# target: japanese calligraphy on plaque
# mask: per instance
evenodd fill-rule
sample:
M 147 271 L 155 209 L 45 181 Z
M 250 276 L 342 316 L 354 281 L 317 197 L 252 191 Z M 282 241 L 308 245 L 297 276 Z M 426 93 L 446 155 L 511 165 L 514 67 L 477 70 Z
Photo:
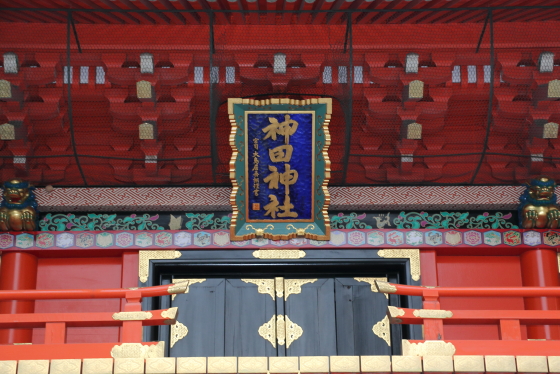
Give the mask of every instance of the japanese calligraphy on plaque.
M 326 153 L 331 140 L 328 131 L 332 107 L 331 99 L 292 100 L 288 99 L 251 100 L 247 99 L 229 99 L 228 107 L 232 129 L 230 141 L 233 151 L 230 167 L 230 175 L 234 186 L 231 199 L 233 213 L 230 236 L 232 240 L 244 240 L 259 237 L 282 240 L 298 237 L 304 237 L 317 240 L 329 240 L 330 229 L 327 208 L 330 201 L 327 186 L 330 175 L 330 162 Z

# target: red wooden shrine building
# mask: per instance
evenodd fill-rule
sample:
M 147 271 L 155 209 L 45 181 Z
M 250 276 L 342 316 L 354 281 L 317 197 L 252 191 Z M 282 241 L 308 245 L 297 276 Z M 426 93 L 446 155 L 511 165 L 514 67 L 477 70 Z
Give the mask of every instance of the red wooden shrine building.
M 560 181 L 560 105 L 560 7 L 557 1 L 457 0 L 0 0 L 0 180 L 31 182 L 38 205 L 34 229 L 19 231 L 8 225 L 0 234 L 0 374 L 180 373 L 184 374 L 457 372 L 560 373 L 559 260 L 560 232 L 554 223 L 547 228 L 526 228 L 517 218 L 524 182 L 541 175 Z M 328 148 L 328 158 L 313 160 L 311 193 L 321 194 L 319 173 L 329 186 L 323 198 L 327 237 L 307 236 L 304 231 L 277 238 L 257 229 L 234 241 L 242 216 L 238 212 L 241 168 L 236 167 L 236 127 L 243 121 L 233 106 L 284 114 L 275 105 L 300 114 L 321 103 L 326 105 L 324 143 L 310 145 Z M 320 160 L 327 166 L 321 172 L 314 168 Z M 247 138 L 256 151 L 258 142 Z

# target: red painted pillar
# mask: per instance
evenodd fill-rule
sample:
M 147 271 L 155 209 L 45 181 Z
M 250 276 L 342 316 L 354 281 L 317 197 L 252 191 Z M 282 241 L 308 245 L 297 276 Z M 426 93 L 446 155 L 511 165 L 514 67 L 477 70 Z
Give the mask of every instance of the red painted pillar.
M 17 252 L 8 252 L 3 254 L 1 258 L 0 275 L 0 290 L 12 290 L 35 289 L 37 276 L 37 258 L 33 255 L 27 253 Z M 0 329 L 0 344 L 25 343 L 31 343 L 33 329 Z M 0 314 L 27 313 L 34 313 L 34 301 L 25 301 L 11 300 L 0 302 Z
M 521 256 L 521 269 L 523 286 L 540 287 L 559 287 L 558 273 L 557 252 L 552 249 L 539 249 L 525 251 Z M 544 326 L 537 325 L 535 326 L 527 326 L 527 335 L 528 339 L 552 339 L 556 340 L 560 339 L 560 332 L 557 326 L 546 325 Z M 532 310 L 558 310 L 558 299 L 554 297 L 533 297 L 524 299 L 525 309 Z

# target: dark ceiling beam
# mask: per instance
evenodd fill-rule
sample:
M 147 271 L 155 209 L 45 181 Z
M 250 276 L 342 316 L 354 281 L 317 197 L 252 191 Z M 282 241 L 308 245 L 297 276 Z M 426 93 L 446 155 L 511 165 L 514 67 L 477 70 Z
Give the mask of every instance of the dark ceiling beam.
M 483 11 L 474 11 L 470 12 L 463 12 L 459 14 L 461 15 L 450 20 L 445 23 L 468 23 L 471 19 L 479 21 L 485 20 L 486 16 Z M 486 0 L 486 2 L 480 3 L 479 6 L 484 7 L 503 5 L 510 0 Z
M 128 23 L 125 18 L 126 18 L 136 24 L 138 24 L 143 23 L 140 21 L 135 17 L 128 13 L 114 12 L 115 13 L 108 12 L 108 14 L 112 14 L 117 17 L 121 18 L 127 23 Z M 122 9 L 115 5 L 112 1 L 108 0 L 98 0 L 102 3 L 107 6 L 111 9 L 116 9 L 114 10 L 120 9 Z
M 441 23 L 450 18 L 457 16 L 462 11 L 452 10 L 447 11 L 439 11 L 429 12 L 429 17 L 422 19 L 422 23 Z M 464 0 L 461 4 L 457 4 L 457 8 L 463 8 L 471 6 L 475 6 L 476 4 L 480 4 L 481 0 L 472 0 L 465 3 Z
M 144 12 L 138 12 L 138 15 L 142 17 L 147 21 L 152 24 L 164 24 L 161 20 L 156 18 L 152 18 L 151 16 Z M 129 0 L 118 0 L 129 9 L 139 10 L 142 8 L 140 8 L 134 4 Z
M 510 22 L 518 20 L 524 21 L 525 17 L 529 17 L 537 13 L 543 12 L 543 9 L 528 9 L 526 10 L 507 10 L 501 11 L 499 10 L 495 11 L 494 18 L 495 22 Z M 526 5 L 556 5 L 559 3 L 556 1 L 551 1 L 546 1 L 545 3 L 533 0 Z M 546 10 L 549 12 L 551 10 Z
M 338 11 L 339 12 L 331 13 L 327 14 L 326 22 L 324 23 L 329 24 L 335 24 L 339 23 L 340 19 L 344 17 L 346 13 Z M 333 10 L 344 10 L 351 6 L 355 1 L 351 2 L 349 2 L 345 0 L 336 0 L 333 4 L 331 8 Z
M 74 22 L 81 23 L 89 23 L 94 24 L 100 22 L 96 22 L 96 18 L 94 15 L 90 14 L 86 14 L 78 12 L 73 12 L 72 11 L 73 15 Z M 83 9 L 80 5 L 76 6 L 76 4 L 69 0 L 60 0 L 58 1 L 65 5 L 70 9 Z M 102 19 L 101 19 L 104 24 L 106 21 Z
M 313 13 L 310 15 L 312 19 L 310 23 L 313 24 L 322 24 L 324 19 L 325 19 L 327 13 L 323 12 L 319 12 L 321 13 Z M 315 0 L 315 2 L 313 10 L 326 10 L 330 9 L 331 3 L 330 3 L 325 0 Z
M 555 11 L 545 10 L 531 16 L 526 19 L 524 17 L 523 21 L 528 22 L 538 22 L 549 21 L 553 20 L 556 21 L 560 20 L 560 6 L 559 9 Z
M 184 16 L 189 23 L 194 24 L 199 24 L 201 23 L 201 19 L 199 15 L 200 14 L 195 13 L 187 12 L 189 13 L 184 13 Z M 190 3 L 185 0 L 178 0 L 178 1 L 185 10 L 195 10 L 195 9 Z M 199 6 L 203 7 L 203 5 L 199 2 L 195 2 L 195 4 L 200 4 Z
M 356 12 L 351 15 L 353 22 L 355 22 L 361 16 L 365 14 L 364 12 L 360 12 L 360 10 L 366 10 L 370 8 L 370 7 L 374 8 L 373 2 L 368 2 L 364 0 L 355 0 L 354 3 L 357 3 Z
M 14 18 L 11 18 L 4 13 L 1 13 L 0 16 L 0 20 L 2 20 L 4 22 L 17 22 L 19 21 L 12 19 Z
M 107 23 L 112 23 L 110 19 L 102 15 L 102 13 L 84 12 L 73 12 L 73 16 L 77 21 L 76 16 L 80 16 L 91 19 L 92 23 L 100 23 L 98 22 Z M 84 7 L 76 1 L 68 0 L 61 0 L 66 4 L 70 6 L 71 9 L 79 10 L 80 9 L 89 9 Z M 82 0 L 83 3 L 85 3 L 93 9 L 100 9 L 91 2 L 87 4 L 87 1 Z
M 51 12 L 29 11 L 28 16 L 43 20 L 50 23 L 57 22 L 66 23 L 66 17 L 62 16 L 56 12 Z M 12 5 L 18 4 L 24 4 L 23 7 L 34 8 L 41 8 L 41 6 L 36 3 L 29 0 L 20 0 L 16 1 L 12 1 Z
M 39 19 L 28 17 L 20 12 L 9 11 L 9 13 L 5 11 L 2 15 L 11 19 L 11 22 L 22 22 L 31 23 L 35 22 L 46 23 L 46 21 Z
M 389 22 L 393 24 L 415 23 L 416 21 L 434 12 L 412 12 L 410 13 L 403 13 L 398 15 Z M 451 5 L 449 0 L 434 0 L 436 1 L 428 2 L 424 1 L 419 8 L 425 10 L 437 8 L 441 5 L 447 7 Z
M 379 12 L 367 12 L 369 13 L 364 13 L 364 15 L 358 18 L 356 21 L 357 24 L 366 24 L 370 22 L 374 19 L 380 17 L 381 13 Z M 382 1 L 381 3 L 373 1 L 375 2 L 372 2 L 373 7 L 368 9 L 392 9 L 394 6 L 393 2 Z
M 453 11 L 445 12 L 443 17 L 436 18 L 433 22 L 436 23 L 442 23 L 457 22 L 462 17 L 470 15 L 472 11 L 470 10 L 463 10 L 461 11 Z M 481 7 L 486 5 L 488 0 L 477 0 L 475 1 L 471 1 L 466 4 L 463 4 L 462 8 L 469 7 L 477 7 L 481 6 Z M 442 13 L 441 11 L 437 13 Z
M 165 7 L 167 9 L 172 11 L 171 16 L 177 19 L 180 25 L 181 24 L 186 24 L 186 20 L 184 16 L 179 12 L 172 12 L 177 10 L 178 9 L 174 7 L 169 0 L 159 0 Z
M 400 16 L 406 17 L 412 13 L 402 12 L 403 13 L 385 12 L 381 16 L 376 18 L 373 22 L 375 24 L 383 24 L 387 23 L 390 19 L 392 23 L 393 18 Z M 412 1 L 406 1 L 396 2 L 395 6 L 393 6 L 390 8 L 396 10 L 407 9 L 416 9 L 418 5 L 426 2 L 422 0 L 414 0 Z M 428 3 L 431 5 L 431 2 Z
M 219 0 L 208 1 L 206 0 L 199 0 L 197 1 L 205 2 L 209 5 L 210 9 L 219 11 L 214 13 L 214 18 L 215 24 L 229 24 L 229 20 L 227 16 L 224 12 L 218 12 L 223 9 L 227 9 L 227 7 L 223 6 L 222 2 Z
M 93 1 L 89 0 L 81 0 L 81 1 L 92 9 L 98 9 L 101 11 L 98 13 L 92 13 L 103 19 L 108 23 L 115 23 L 110 20 L 113 20 L 119 23 L 123 24 L 124 20 L 114 15 L 113 13 L 109 12 L 103 12 L 104 9 L 99 7 L 97 4 L 93 3 Z
M 158 17 L 165 23 L 163 24 L 168 24 L 172 23 L 175 24 L 179 24 L 175 21 L 172 22 L 170 18 L 165 14 L 160 12 L 156 12 L 154 16 L 154 17 Z M 139 0 L 145 7 L 151 10 L 161 10 L 155 6 L 151 1 L 147 0 Z
M 421 16 L 415 20 L 418 23 L 428 24 L 434 22 L 434 20 L 438 19 L 453 13 L 453 11 L 435 11 L 433 12 L 418 12 L 420 13 L 414 17 Z M 447 8 L 461 7 L 465 0 L 455 0 L 448 4 Z M 403 23 L 413 23 L 413 21 L 408 20 Z

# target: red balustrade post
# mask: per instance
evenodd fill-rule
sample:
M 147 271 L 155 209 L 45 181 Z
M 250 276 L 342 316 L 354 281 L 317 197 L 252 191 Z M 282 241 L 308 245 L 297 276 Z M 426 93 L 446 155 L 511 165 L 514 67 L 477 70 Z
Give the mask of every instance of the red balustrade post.
M 424 340 L 444 340 L 443 327 L 443 323 L 442 319 L 424 319 Z M 423 292 L 423 309 L 434 309 L 439 310 L 440 308 L 439 295 L 437 289 L 424 289 Z
M 66 322 L 48 322 L 45 326 L 45 339 L 44 344 L 66 344 Z
M 142 334 L 143 330 L 142 321 L 138 320 L 139 321 L 123 321 L 122 333 L 121 336 L 122 342 L 129 343 L 138 343 L 142 342 Z M 126 303 L 124 309 L 125 312 L 132 312 L 141 311 L 141 305 L 142 295 L 140 291 L 134 290 L 126 293 Z
M 559 287 L 558 273 L 557 252 L 552 249 L 543 249 L 539 248 L 524 252 L 521 256 L 521 269 L 523 286 L 530 287 Z M 527 339 L 551 339 L 556 340 L 560 339 L 560 332 L 558 326 L 547 325 L 543 326 L 536 325 L 534 326 L 527 326 Z M 530 310 L 558 310 L 558 298 L 554 297 L 527 297 L 524 299 L 525 309 Z
M 37 270 L 37 258 L 33 255 L 21 252 L 8 252 L 3 254 L 1 258 L 0 275 L 0 290 L 23 290 L 36 288 Z M 28 343 L 32 342 L 32 329 L 0 329 L 0 344 Z M 9 300 L 5 301 L 0 301 L 0 314 L 33 313 L 35 301 L 31 300 Z

